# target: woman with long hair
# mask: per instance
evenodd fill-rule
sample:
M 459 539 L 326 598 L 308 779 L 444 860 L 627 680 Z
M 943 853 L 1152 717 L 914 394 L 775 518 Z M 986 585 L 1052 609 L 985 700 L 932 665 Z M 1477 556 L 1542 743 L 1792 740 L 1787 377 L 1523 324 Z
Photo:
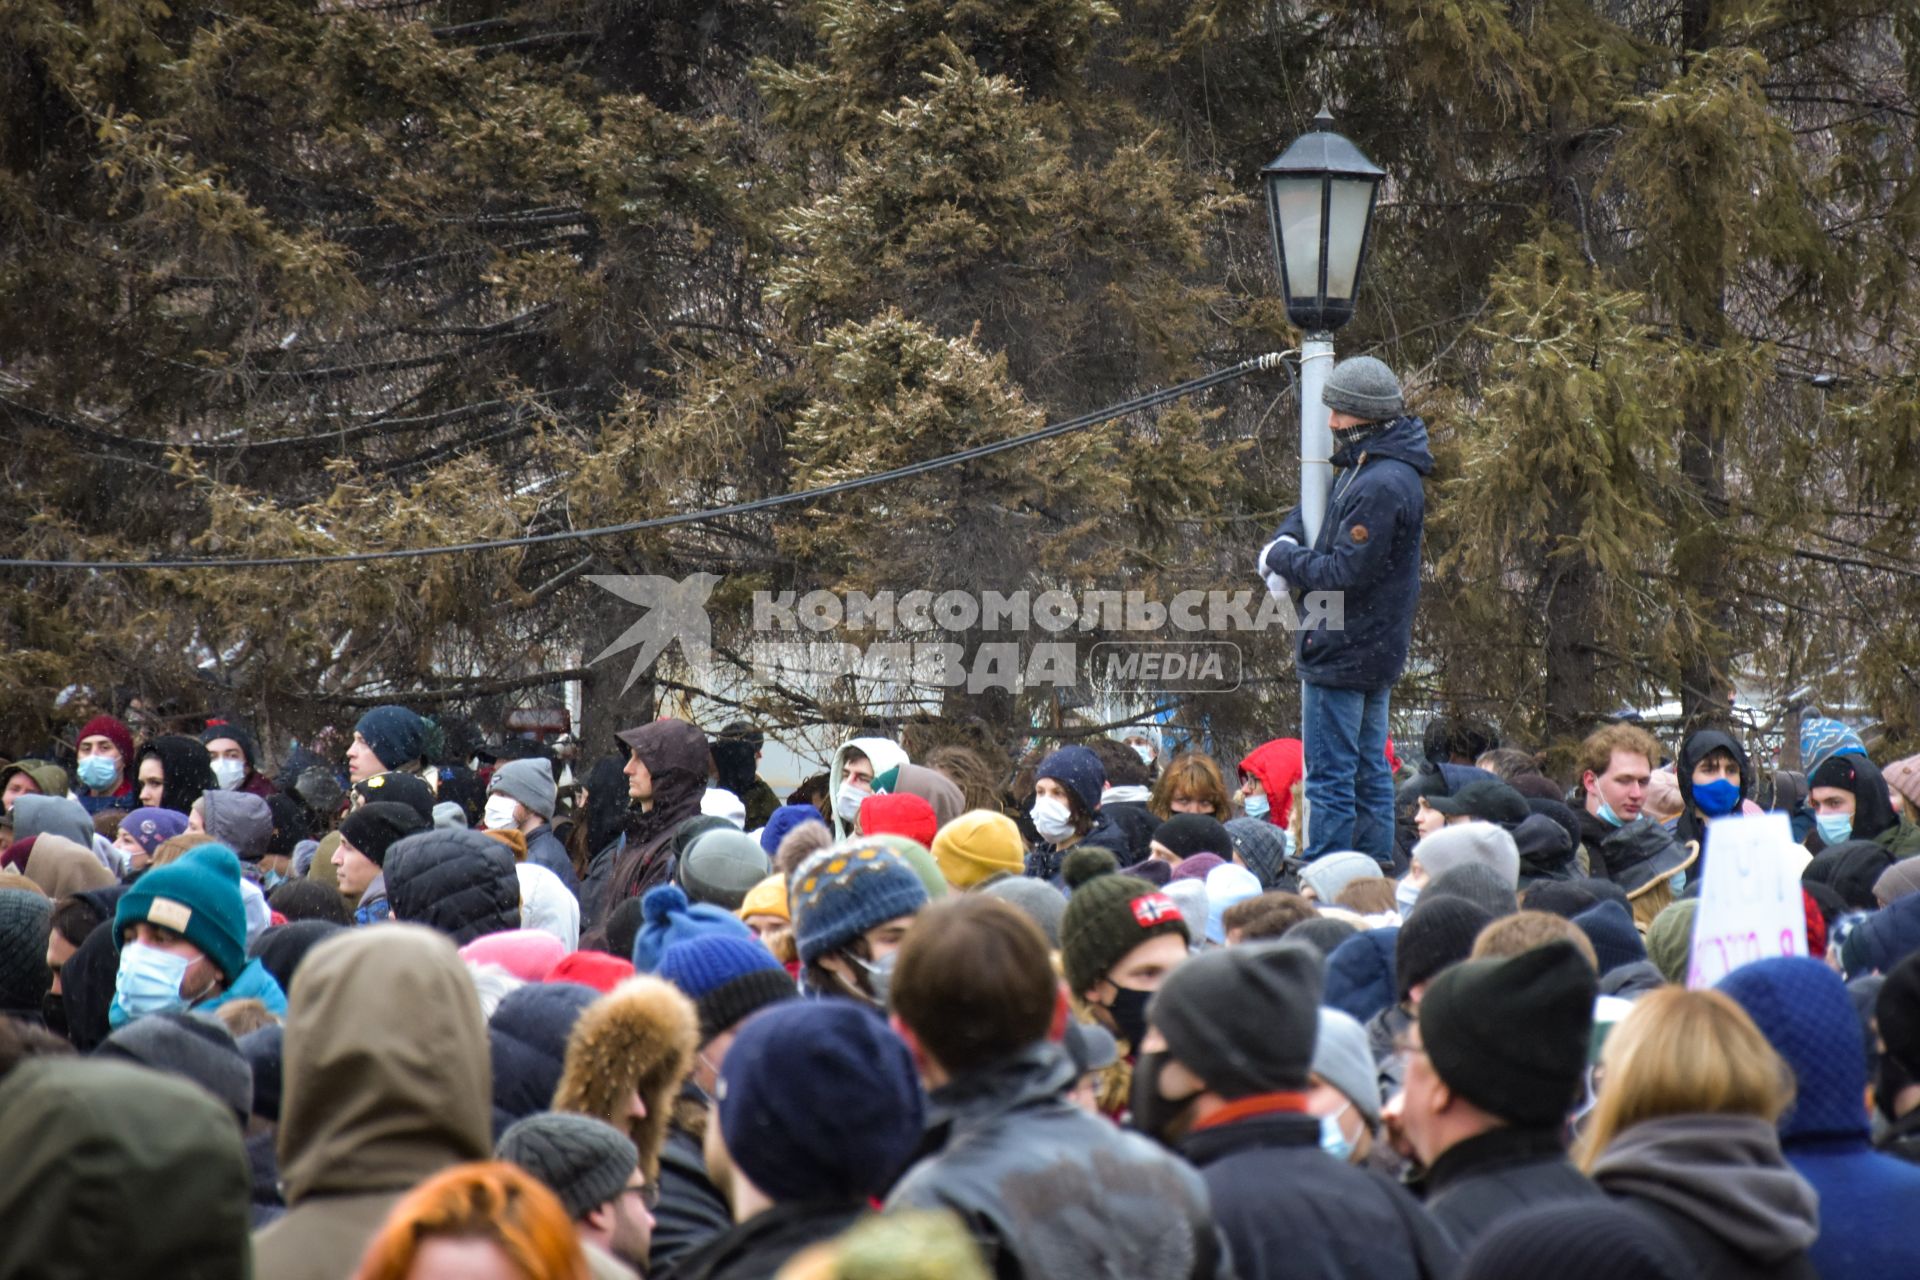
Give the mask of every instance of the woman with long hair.
M 1819 1233 L 1817 1196 L 1783 1156 L 1775 1124 L 1794 1099 L 1793 1074 L 1738 1004 L 1720 992 L 1665 987 L 1643 997 L 1606 1040 L 1599 1096 L 1578 1152 L 1578 1163 L 1606 1193 L 1667 1227 L 1685 1246 L 1703 1280 L 1812 1280 L 1817 1275 L 1806 1252 Z
M 1175 758 L 1155 783 L 1148 804 L 1149 811 L 1163 822 L 1180 813 L 1206 814 L 1223 823 L 1234 815 L 1220 767 L 1209 755 L 1190 751 Z
M 587 1280 L 591 1272 L 574 1227 L 558 1197 L 516 1166 L 501 1161 L 456 1165 L 422 1183 L 395 1205 L 362 1260 L 356 1280 Z

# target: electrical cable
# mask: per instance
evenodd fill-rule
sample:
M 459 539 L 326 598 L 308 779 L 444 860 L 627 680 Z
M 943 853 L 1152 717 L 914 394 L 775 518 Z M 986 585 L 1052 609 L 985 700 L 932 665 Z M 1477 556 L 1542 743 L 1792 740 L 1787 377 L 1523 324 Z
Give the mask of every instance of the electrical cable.
M 677 513 L 614 525 L 452 545 L 324 555 L 247 558 L 206 558 L 133 561 L 41 560 L 0 558 L 0 569 L 119 571 L 270 568 L 357 563 L 450 555 L 592 539 L 736 516 L 823 498 L 936 471 L 1067 434 L 1209 390 L 1258 373 L 1283 367 L 1289 354 L 1270 352 L 1183 382 L 1017 436 L 895 468 L 814 488 L 706 509 Z

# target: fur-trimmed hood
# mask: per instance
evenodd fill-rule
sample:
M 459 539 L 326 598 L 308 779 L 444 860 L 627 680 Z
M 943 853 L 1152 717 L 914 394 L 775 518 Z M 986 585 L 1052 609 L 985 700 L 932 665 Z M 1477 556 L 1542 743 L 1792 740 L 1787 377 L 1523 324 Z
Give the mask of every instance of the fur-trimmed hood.
M 562 1078 L 553 1098 L 553 1109 L 588 1115 L 619 1125 L 616 1113 L 637 1089 L 646 1107 L 645 1118 L 628 1118 L 625 1128 L 639 1150 L 640 1160 L 650 1182 L 656 1177 L 674 1100 L 693 1064 L 698 1043 L 698 1020 L 694 1005 L 677 988 L 658 978 L 643 975 L 623 982 L 581 1014 L 569 1038 Z

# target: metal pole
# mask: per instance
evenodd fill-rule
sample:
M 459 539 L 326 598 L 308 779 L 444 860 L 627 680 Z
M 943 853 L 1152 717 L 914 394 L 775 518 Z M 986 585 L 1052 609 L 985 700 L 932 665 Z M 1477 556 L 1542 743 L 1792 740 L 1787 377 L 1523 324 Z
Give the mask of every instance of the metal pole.
M 1308 548 L 1315 545 L 1327 513 L 1332 475 L 1329 412 L 1321 398 L 1334 361 L 1332 333 L 1321 330 L 1304 335 L 1300 350 L 1301 514 Z M 1300 857 L 1311 844 L 1310 825 L 1313 817 L 1307 794 L 1312 749 L 1307 741 L 1306 690 L 1303 680 L 1301 701 L 1302 767 L 1302 847 L 1295 851 Z
M 1333 336 L 1330 332 L 1320 331 L 1305 335 L 1300 348 L 1301 448 L 1301 513 L 1309 548 L 1315 543 L 1326 514 L 1332 476 L 1331 454 L 1332 444 L 1328 410 L 1322 402 L 1323 390 L 1334 362 Z

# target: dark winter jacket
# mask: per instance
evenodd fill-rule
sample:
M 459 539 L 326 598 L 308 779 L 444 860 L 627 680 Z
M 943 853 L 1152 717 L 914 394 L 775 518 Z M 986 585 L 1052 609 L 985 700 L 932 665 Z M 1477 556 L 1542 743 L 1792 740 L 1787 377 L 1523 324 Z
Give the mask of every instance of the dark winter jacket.
M 779 1204 L 734 1227 L 681 1258 L 679 1263 L 663 1273 L 649 1269 L 650 1280 L 772 1280 L 795 1255 L 812 1246 L 839 1237 L 868 1212 L 864 1205 L 801 1202 Z
M 1425 1182 L 1427 1211 L 1464 1253 L 1503 1218 L 1542 1204 L 1599 1196 L 1601 1191 L 1569 1162 L 1561 1135 L 1556 1131 L 1501 1127 L 1461 1142 L 1442 1153 L 1429 1169 Z
M 565 845 L 552 825 L 544 825 L 527 838 L 526 861 L 543 867 L 552 872 L 577 899 L 580 894 L 580 882 Z
M 979 1243 L 990 1272 L 1001 1279 L 1128 1275 L 1132 1280 L 1174 1280 L 1232 1274 L 1213 1226 L 1205 1186 L 1193 1170 L 1149 1141 L 1081 1110 L 1063 1097 L 1077 1072 L 1062 1048 L 1043 1041 L 991 1068 L 964 1076 L 930 1094 L 929 1140 L 938 1150 L 908 1171 L 886 1202 L 890 1208 L 947 1209 L 959 1214 Z
M 1590 874 L 1611 880 L 1632 896 L 1687 866 L 1694 854 L 1650 817 L 1644 814 L 1608 833 L 1596 845 L 1588 842 L 1587 849 L 1593 864 Z M 1686 873 L 1691 880 L 1693 874 L 1690 868 Z
M 1642 1121 L 1619 1133 L 1593 1166 L 1592 1177 L 1606 1193 L 1665 1223 L 1686 1245 L 1701 1280 L 1813 1280 L 1818 1276 L 1806 1252 L 1820 1233 L 1817 1195 L 1804 1179 L 1786 1163 L 1774 1127 L 1760 1117 L 1719 1114 L 1674 1116 Z
M 1294 538 L 1271 547 L 1261 568 L 1284 576 L 1297 596 L 1322 590 L 1344 593 L 1342 627 L 1334 630 L 1321 621 L 1300 631 L 1296 649 L 1297 666 L 1304 681 L 1329 687 L 1371 690 L 1391 687 L 1404 669 L 1419 592 L 1424 509 L 1422 479 L 1434 466 L 1423 421 L 1404 416 L 1337 442 L 1332 461 L 1337 468 L 1328 502 L 1328 511 L 1313 547 L 1306 547 L 1304 524 L 1297 508 L 1274 536 Z
M 673 879 L 675 835 L 686 820 L 700 816 L 711 756 L 705 735 L 694 725 L 675 719 L 660 719 L 627 732 L 622 738 L 649 769 L 652 781 L 652 808 L 631 812 L 625 834 L 627 838 L 609 874 L 609 888 L 598 904 L 600 915 L 583 918 L 583 926 L 597 926 L 618 903 Z
M 1112 850 L 1123 867 L 1149 858 L 1152 833 L 1162 821 L 1151 813 L 1145 802 L 1120 802 L 1108 801 L 1103 803 L 1099 812 L 1102 824 L 1118 835 L 1109 834 L 1105 838 L 1122 840 L 1124 847 L 1100 844 Z
M 1874 1142 L 1875 1149 L 1914 1165 L 1920 1165 L 1920 1108 L 1907 1113 L 1894 1122 Z
M 1281 1114 L 1197 1130 L 1182 1142 L 1183 1153 L 1201 1172 L 1212 1199 L 1215 1220 L 1230 1247 L 1235 1274 L 1243 1280 L 1418 1280 L 1451 1276 L 1457 1264 L 1454 1247 L 1407 1192 L 1380 1175 L 1333 1159 L 1319 1148 L 1319 1121 L 1307 1115 Z
M 727 1200 L 710 1179 L 703 1154 L 702 1137 L 677 1122 L 669 1131 L 661 1153 L 658 1182 L 661 1197 L 652 1212 L 655 1222 L 648 1261 L 648 1275 L 664 1275 L 683 1258 L 729 1231 L 734 1226 Z
M 1069 849 L 1062 850 L 1048 844 L 1037 845 L 1026 854 L 1025 875 L 1046 880 L 1064 889 L 1061 872 L 1065 858 L 1072 848 L 1089 847 L 1103 848 L 1115 854 L 1117 861 L 1123 866 L 1147 857 L 1149 850 L 1143 845 L 1136 859 L 1129 856 L 1132 846 L 1129 837 L 1103 809 L 1095 811 L 1093 828 Z
M 476 831 L 439 829 L 420 832 L 397 841 L 388 849 L 382 872 L 393 917 L 398 921 L 426 924 L 450 936 L 461 946 L 482 935 L 521 928 L 519 882 L 512 853 L 504 844 Z
M 1874 973 L 1889 973 L 1906 956 L 1920 950 L 1920 894 L 1913 894 L 1899 899 L 1869 916 L 1847 933 L 1841 952 L 1845 977 L 1850 980 Z

